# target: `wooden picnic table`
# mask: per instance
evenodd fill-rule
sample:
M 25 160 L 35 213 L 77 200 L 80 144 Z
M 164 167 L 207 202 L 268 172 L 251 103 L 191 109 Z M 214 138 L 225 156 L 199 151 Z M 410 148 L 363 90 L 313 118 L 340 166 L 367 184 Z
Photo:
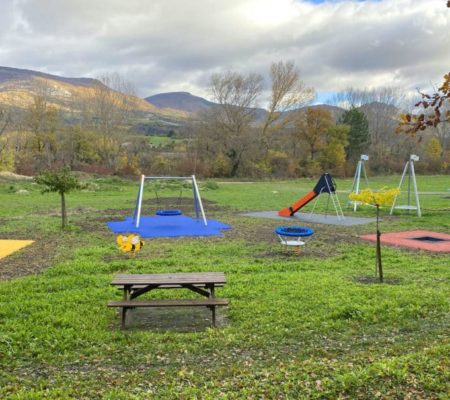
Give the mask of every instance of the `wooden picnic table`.
M 116 286 L 123 291 L 123 300 L 119 301 L 109 301 L 108 307 L 119 307 L 122 309 L 121 316 L 121 327 L 125 329 L 126 313 L 128 309 L 138 307 L 163 307 L 186 306 L 205 306 L 211 309 L 212 315 L 212 325 L 216 326 L 216 307 L 228 305 L 228 299 L 220 299 L 215 297 L 215 288 L 223 286 L 226 282 L 225 274 L 222 272 L 196 272 L 192 273 L 147 274 L 119 274 L 114 276 L 111 285 Z M 169 299 L 135 300 L 140 296 L 152 290 L 159 289 L 176 289 L 179 288 L 185 288 L 205 297 L 201 299 Z

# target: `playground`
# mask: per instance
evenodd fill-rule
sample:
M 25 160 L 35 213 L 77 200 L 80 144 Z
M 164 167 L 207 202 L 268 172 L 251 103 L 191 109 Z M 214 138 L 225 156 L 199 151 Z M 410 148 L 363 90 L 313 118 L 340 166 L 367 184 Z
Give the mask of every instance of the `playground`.
M 379 391 L 386 398 L 405 398 L 413 393 L 418 398 L 444 398 L 449 388 L 449 253 L 401 247 L 387 243 L 382 245 L 385 282 L 380 284 L 374 278 L 375 244 L 360 237 L 375 234 L 375 208 L 348 203 L 352 179 L 337 179 L 336 193 L 345 217 L 367 219 L 366 223 L 353 225 L 321 223 L 303 220 L 311 213 L 338 219 L 324 192 L 296 212 L 297 218 L 272 219 L 244 215 L 252 212 L 277 212 L 294 204 L 314 189 L 320 177 L 284 182 L 218 182 L 216 186 L 198 183 L 206 218 L 228 225 L 215 236 L 144 237 L 145 244 L 134 257 L 117 249 L 116 236 L 106 224 L 133 218 L 139 183 L 116 179 L 94 178 L 96 190 L 73 192 L 67 196 L 69 228 L 62 233 L 58 213 L 59 199 L 56 194 L 43 195 L 29 183 L 0 182 L 0 199 L 11 207 L 0 215 L 3 227 L 0 239 L 35 241 L 0 260 L 0 371 L 0 397 L 5 398 L 68 398 L 201 398 L 205 387 L 212 398 L 232 398 L 236 387 L 245 388 L 247 398 L 276 398 L 280 391 L 295 399 L 301 393 L 310 398 L 368 398 Z M 192 272 L 224 272 L 228 283 L 216 291 L 230 303 L 218 311 L 217 329 L 210 329 L 208 309 L 133 310 L 125 331 L 121 331 L 117 311 L 106 307 L 107 302 L 121 296 L 110 284 L 115 274 L 167 274 Z M 383 235 L 398 232 L 420 231 L 446 233 L 450 232 L 450 184 L 448 176 L 416 176 L 420 195 L 421 217 L 414 210 L 382 208 L 380 227 Z M 159 216 L 165 221 L 182 216 L 197 221 L 192 192 L 188 187 L 180 198 L 178 188 L 161 189 L 157 200 L 149 191 L 142 201 L 141 218 L 155 217 L 158 209 L 179 209 L 181 216 Z M 299 226 L 309 229 L 300 253 L 285 251 L 275 231 L 279 226 Z M 370 178 L 372 188 L 397 187 L 401 176 Z M 5 189 L 11 186 L 30 191 L 26 197 Z M 404 192 L 396 204 L 408 204 Z

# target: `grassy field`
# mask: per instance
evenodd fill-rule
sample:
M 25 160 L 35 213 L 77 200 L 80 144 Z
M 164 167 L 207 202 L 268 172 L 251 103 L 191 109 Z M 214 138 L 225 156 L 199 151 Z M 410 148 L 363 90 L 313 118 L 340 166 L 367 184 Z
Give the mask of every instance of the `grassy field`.
M 0 399 L 416 399 L 449 399 L 450 392 L 450 255 L 386 247 L 382 248 L 386 282 L 380 285 L 373 280 L 375 257 L 374 244 L 359 241 L 359 234 L 374 233 L 374 224 L 351 227 L 311 225 L 315 232 L 300 256 L 283 252 L 272 230 L 281 222 L 240 216 L 243 211 L 276 210 L 287 206 L 313 188 L 315 180 L 272 182 L 202 184 L 207 216 L 234 226 L 221 237 L 146 240 L 143 250 L 134 258 L 117 251 L 114 236 L 104 223 L 132 214 L 138 184 L 114 178 L 90 179 L 85 190 L 67 195 L 70 227 L 61 233 L 58 195 L 40 193 L 39 188 L 29 181 L 0 181 L 0 239 L 33 239 L 34 244 L 0 261 Z M 121 332 L 118 311 L 106 308 L 107 301 L 120 298 L 120 294 L 109 285 L 114 274 L 121 272 L 139 273 L 186 272 L 191 271 L 224 271 L 228 282 L 216 295 L 230 299 L 230 307 L 219 310 L 219 329 L 209 328 L 209 310 L 134 310 L 129 329 Z M 424 218 L 397 212 L 392 217 L 383 209 L 382 232 L 416 229 L 450 232 L 450 178 L 446 176 L 417 177 Z M 144 213 L 152 214 L 156 208 L 192 209 L 189 200 L 179 201 L 179 188 L 159 192 L 159 204 L 150 189 L 145 195 Z M 397 176 L 372 178 L 371 187 L 397 186 Z M 341 203 L 347 207 L 347 192 L 353 183 L 350 179 L 337 181 Z M 372 207 L 361 207 L 357 216 L 375 216 Z M 326 196 L 320 196 L 316 210 L 326 210 Z M 181 291 L 170 291 L 171 296 L 190 295 Z M 151 296 L 168 296 L 164 291 Z M 189 189 L 183 189 L 183 196 L 189 196 Z

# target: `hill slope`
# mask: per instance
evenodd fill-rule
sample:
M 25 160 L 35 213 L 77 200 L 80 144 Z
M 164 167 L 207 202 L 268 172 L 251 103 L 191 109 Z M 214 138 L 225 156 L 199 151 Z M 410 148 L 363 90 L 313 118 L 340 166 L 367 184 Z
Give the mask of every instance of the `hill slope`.
M 106 86 L 97 79 L 87 78 L 69 78 L 30 70 L 5 67 L 0 66 L 0 104 L 6 105 L 14 107 L 25 108 L 32 104 L 36 95 L 44 95 L 48 104 L 64 111 L 78 111 L 83 108 L 88 100 L 93 98 L 99 91 L 109 96 L 113 96 L 117 99 L 117 104 L 126 104 L 131 107 L 133 111 L 146 114 L 150 113 L 152 114 L 175 117 L 184 117 L 182 112 L 165 108 L 158 108 L 141 98 L 116 91 Z
M 151 96 L 145 98 L 146 101 L 155 106 L 159 108 L 169 108 L 187 112 L 191 113 L 195 113 L 202 110 L 210 108 L 215 106 L 216 104 L 198 96 L 195 96 L 187 92 L 170 92 L 166 93 L 162 93 Z

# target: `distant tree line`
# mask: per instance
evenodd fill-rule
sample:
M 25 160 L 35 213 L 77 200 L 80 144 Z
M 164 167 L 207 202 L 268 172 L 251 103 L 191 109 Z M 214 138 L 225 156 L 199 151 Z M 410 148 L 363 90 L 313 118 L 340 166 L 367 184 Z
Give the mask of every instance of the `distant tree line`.
M 422 144 L 412 140 L 408 136 L 395 134 L 402 111 L 408 104 L 398 88 L 383 88 L 375 90 L 361 90 L 350 88 L 339 93 L 331 100 L 328 106 L 307 106 L 313 98 L 313 90 L 304 85 L 293 63 L 273 63 L 270 72 L 271 99 L 267 114 L 260 116 L 256 108 L 263 93 L 262 77 L 254 74 L 245 75 L 233 72 L 218 73 L 212 77 L 210 86 L 213 97 L 218 106 L 207 110 L 190 127 L 192 145 L 190 149 L 196 170 L 207 176 L 246 177 L 284 177 L 315 176 L 325 171 L 344 176 L 354 174 L 355 164 L 361 154 L 370 154 L 370 167 L 374 173 L 400 172 L 409 154 L 414 153 L 421 155 L 420 171 L 441 173 L 449 171 L 450 159 L 449 127 L 443 124 L 428 131 Z
M 93 173 L 133 176 L 139 174 L 195 174 L 204 177 L 287 178 L 318 175 L 325 171 L 340 176 L 352 175 L 360 154 L 370 154 L 370 169 L 375 173 L 400 172 L 410 152 L 421 155 L 420 173 L 447 173 L 450 168 L 450 128 L 448 123 L 435 124 L 427 123 L 420 142 L 398 132 L 399 121 L 403 121 L 403 126 L 418 126 L 419 120 L 401 115 L 403 111 L 412 112 L 398 89 L 361 90 L 350 88 L 337 94 L 328 105 L 317 106 L 311 105 L 315 96 L 314 91 L 301 80 L 298 70 L 292 62 L 277 62 L 270 65 L 269 82 L 265 82 L 261 75 L 253 73 L 244 74 L 232 71 L 215 74 L 210 79 L 210 92 L 217 106 L 205 110 L 184 123 L 183 128 L 171 133 L 169 141 L 155 146 L 138 128 L 142 122 L 136 115 L 132 86 L 116 74 L 103 76 L 98 84 L 88 89 L 88 97 L 73 100 L 65 107 L 55 107 L 51 101 L 51 86 L 44 83 L 35 92 L 32 103 L 24 108 L 0 106 L 0 170 L 8 170 L 23 174 L 32 175 L 44 170 L 66 166 L 72 169 Z M 265 112 L 258 107 L 264 98 L 269 98 Z M 449 84 L 442 85 L 445 95 Z M 426 97 L 420 105 L 428 105 Z

